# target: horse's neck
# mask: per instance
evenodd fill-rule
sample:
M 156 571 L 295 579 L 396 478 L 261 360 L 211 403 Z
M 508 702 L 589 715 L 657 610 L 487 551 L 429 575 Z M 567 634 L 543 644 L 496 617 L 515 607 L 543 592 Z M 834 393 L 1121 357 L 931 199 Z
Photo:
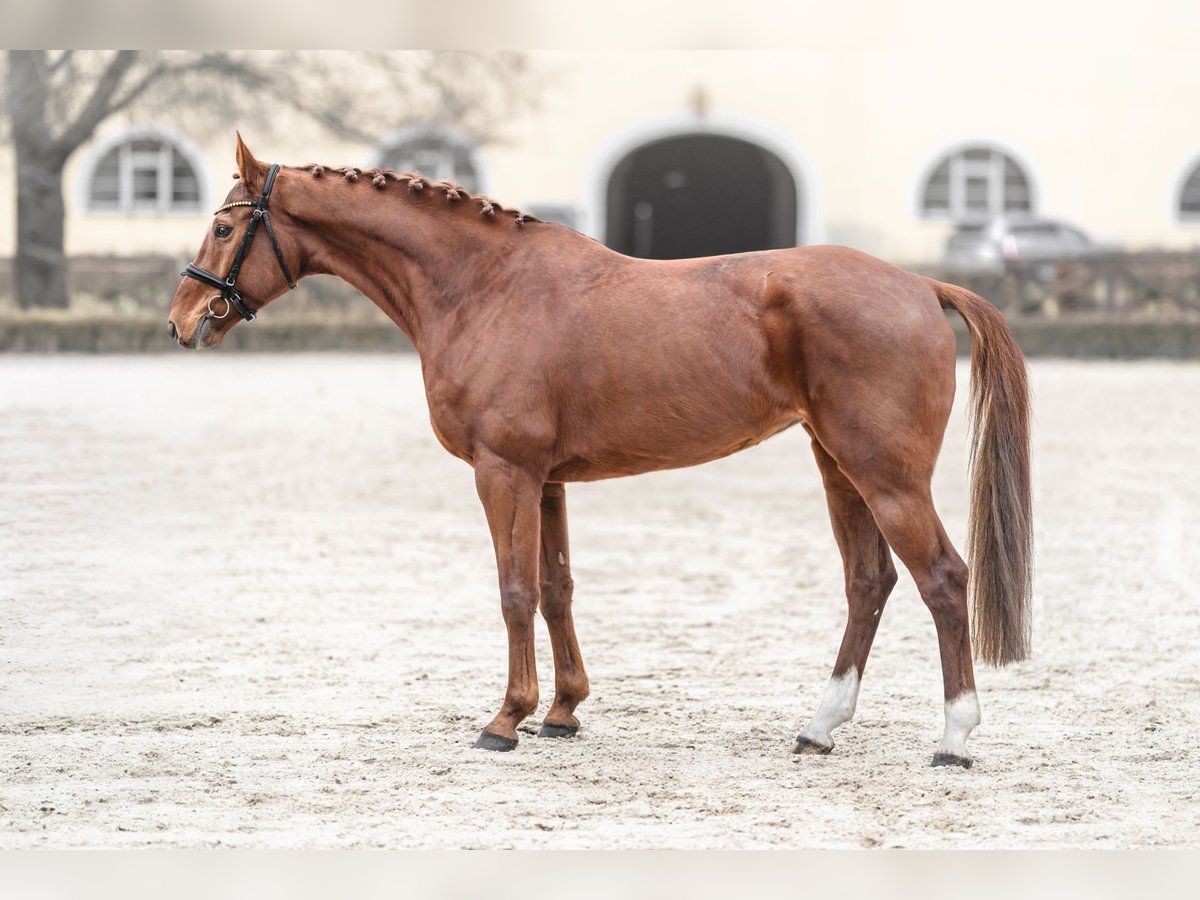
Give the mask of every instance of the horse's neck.
M 314 274 L 333 274 L 373 301 L 403 330 L 420 353 L 437 340 L 446 312 L 458 301 L 457 296 L 482 268 L 480 261 L 495 258 L 507 235 L 500 230 L 506 223 L 476 223 L 463 213 L 438 212 L 421 203 L 356 192 L 345 202 L 334 205 L 326 214 L 311 217 L 317 244 L 309 254 Z

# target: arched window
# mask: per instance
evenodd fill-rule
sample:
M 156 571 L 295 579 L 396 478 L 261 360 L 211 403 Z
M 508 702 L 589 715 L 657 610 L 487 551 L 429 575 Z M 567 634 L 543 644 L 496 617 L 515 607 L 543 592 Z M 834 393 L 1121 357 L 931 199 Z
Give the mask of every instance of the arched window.
M 1200 162 L 1198 162 L 1187 176 L 1181 185 L 1178 203 L 1178 215 L 1181 220 L 1194 221 L 1200 221 Z
M 401 172 L 409 171 L 418 172 L 430 180 L 447 180 L 457 182 L 472 193 L 486 193 L 488 189 L 486 174 L 474 143 L 465 136 L 444 126 L 425 124 L 402 129 L 385 139 L 376 154 L 374 164 Z
M 96 147 L 84 172 L 85 207 L 91 212 L 141 213 L 194 212 L 201 210 L 204 191 L 202 167 L 198 156 L 183 139 L 154 128 L 137 128 L 122 133 Z
M 996 215 L 1030 213 L 1034 212 L 1034 201 L 1030 178 L 1020 163 L 1003 151 L 985 146 L 969 146 L 954 151 L 941 158 L 931 170 L 922 187 L 920 210 L 925 217 L 944 217 L 959 221 L 985 219 Z

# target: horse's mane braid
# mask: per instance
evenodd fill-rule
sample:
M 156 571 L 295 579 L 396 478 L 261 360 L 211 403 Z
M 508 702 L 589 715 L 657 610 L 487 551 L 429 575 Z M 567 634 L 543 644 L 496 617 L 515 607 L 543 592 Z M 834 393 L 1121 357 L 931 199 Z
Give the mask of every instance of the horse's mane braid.
M 314 163 L 299 168 L 308 172 L 315 178 L 321 178 L 328 174 L 339 175 L 348 182 L 356 182 L 360 176 L 368 178 L 376 189 L 383 190 L 392 182 L 407 187 L 411 193 L 421 193 L 427 190 L 443 194 L 448 204 L 456 204 L 467 201 L 478 206 L 481 216 L 493 220 L 498 214 L 512 216 L 514 222 L 519 228 L 528 222 L 541 222 L 538 218 L 515 209 L 506 208 L 494 200 L 483 195 L 473 195 L 461 185 L 448 180 L 432 181 L 417 173 L 412 172 L 398 173 L 391 169 L 374 167 L 363 169 L 355 167 L 333 168 Z

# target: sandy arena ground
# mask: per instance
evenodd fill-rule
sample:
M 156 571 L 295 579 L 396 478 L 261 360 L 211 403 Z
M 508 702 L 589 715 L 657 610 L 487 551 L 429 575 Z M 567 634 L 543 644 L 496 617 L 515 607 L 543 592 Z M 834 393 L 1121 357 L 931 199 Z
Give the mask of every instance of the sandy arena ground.
M 593 686 L 576 740 L 546 741 L 525 733 L 516 752 L 496 755 L 470 747 L 502 697 L 506 649 L 489 540 L 469 467 L 445 454 L 430 433 L 417 360 L 410 356 L 254 356 L 216 353 L 150 357 L 0 358 L 0 846 L 479 847 L 1123 847 L 1200 845 L 1200 603 L 1200 365 L 1035 363 L 1038 563 L 1034 658 L 1010 669 L 978 671 L 984 721 L 971 742 L 977 765 L 969 771 L 928 768 L 943 722 L 933 623 L 905 572 L 885 612 L 854 722 L 842 728 L 829 758 L 789 755 L 795 728 L 813 711 L 828 677 L 844 623 L 841 571 L 816 470 L 800 428 L 708 467 L 568 488 L 580 639 Z M 960 395 L 934 488 L 941 514 L 960 547 L 965 527 L 965 368 L 959 368 Z M 553 679 L 544 627 L 538 641 L 545 712 Z

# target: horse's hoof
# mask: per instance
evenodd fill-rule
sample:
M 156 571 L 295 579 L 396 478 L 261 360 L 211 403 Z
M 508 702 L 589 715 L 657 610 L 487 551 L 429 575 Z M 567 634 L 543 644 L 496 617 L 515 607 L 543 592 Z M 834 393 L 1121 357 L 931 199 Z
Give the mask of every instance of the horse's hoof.
M 943 752 L 938 752 L 934 754 L 930 767 L 935 767 L 956 766 L 964 768 L 970 768 L 974 762 L 971 758 Z
M 517 745 L 519 741 L 494 734 L 484 730 L 474 744 L 475 748 L 483 749 L 500 752 L 507 752 L 513 750 Z
M 538 737 L 547 738 L 561 738 L 572 737 L 576 735 L 578 731 L 578 726 L 568 726 L 543 723 L 538 733 Z
M 833 748 L 833 745 L 823 745 L 816 742 L 803 736 L 797 736 L 792 748 L 793 754 L 810 755 L 828 755 Z

